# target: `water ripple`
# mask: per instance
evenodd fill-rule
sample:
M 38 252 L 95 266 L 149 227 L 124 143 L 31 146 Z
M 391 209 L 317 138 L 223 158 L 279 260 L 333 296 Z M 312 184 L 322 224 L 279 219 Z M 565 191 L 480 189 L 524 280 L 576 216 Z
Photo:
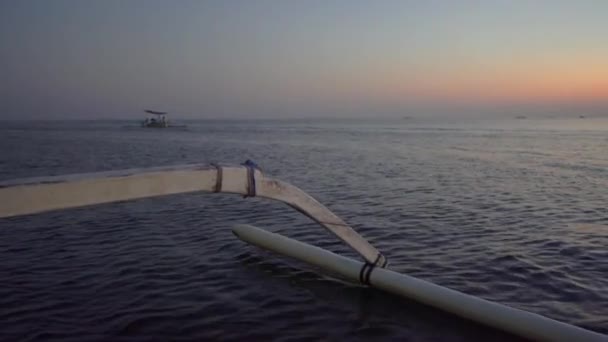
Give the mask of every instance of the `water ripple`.
M 121 131 L 110 125 L 55 126 L 50 130 L 17 126 L 4 129 L 0 142 L 7 152 L 0 157 L 0 180 L 20 177 L 197 162 L 241 162 L 249 157 L 259 162 L 266 172 L 306 189 L 389 256 L 392 268 L 445 286 L 608 334 L 608 225 L 605 137 L 594 133 L 492 129 L 482 130 L 272 123 L 208 123 L 180 132 Z M 226 195 L 187 194 L 97 206 L 0 220 L 0 340 L 46 341 L 51 340 L 79 341 L 254 340 L 513 340 L 508 336 L 421 305 L 329 277 L 308 266 L 243 244 L 229 232 L 234 223 L 249 223 L 355 258 L 354 252 L 309 219 L 279 203 Z

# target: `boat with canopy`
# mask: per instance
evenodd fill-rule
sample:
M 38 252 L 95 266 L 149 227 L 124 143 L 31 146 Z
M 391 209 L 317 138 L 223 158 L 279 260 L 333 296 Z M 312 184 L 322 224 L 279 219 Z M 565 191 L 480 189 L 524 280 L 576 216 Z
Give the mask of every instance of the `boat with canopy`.
M 168 112 L 156 111 L 147 109 L 143 111 L 148 114 L 148 117 L 141 122 L 141 127 L 148 128 L 186 128 L 186 125 L 175 125 L 171 124 L 167 118 Z
M 144 110 L 144 112 L 148 113 L 151 117 L 146 118 L 142 123 L 142 127 L 151 128 L 165 128 L 169 127 L 169 123 L 167 119 L 166 118 L 167 112 L 162 112 L 150 110 Z
M 608 336 L 536 314 L 473 296 L 390 270 L 387 258 L 351 227 L 331 211 L 302 190 L 288 183 L 265 176 L 255 163 L 248 161 L 239 166 L 199 165 L 137 169 L 13 180 L 0 183 L 0 218 L 29 215 L 55 210 L 182 193 L 200 192 L 237 194 L 246 197 L 260 197 L 283 202 L 316 222 L 352 248 L 362 259 L 357 260 L 338 255 L 327 250 L 248 225 L 239 225 L 233 228 L 233 233 L 244 242 L 311 264 L 334 275 L 338 275 L 352 282 L 380 289 L 401 297 L 416 301 L 470 320 L 529 339 L 544 341 L 608 341 Z

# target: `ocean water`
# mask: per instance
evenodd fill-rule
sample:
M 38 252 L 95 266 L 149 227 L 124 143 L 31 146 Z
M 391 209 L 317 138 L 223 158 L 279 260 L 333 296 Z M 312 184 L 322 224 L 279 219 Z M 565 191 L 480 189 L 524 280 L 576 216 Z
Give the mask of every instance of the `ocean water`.
M 388 256 L 392 269 L 467 293 L 608 334 L 608 119 L 581 119 L 438 121 L 413 119 L 389 121 L 192 121 L 187 130 L 155 130 L 130 127 L 124 121 L 4 122 L 0 128 L 0 181 L 16 178 L 191 163 L 239 164 L 247 159 L 255 160 L 266 174 L 295 184 L 325 204 Z M 260 199 L 218 194 L 187 194 L 95 206 L 0 220 L 0 340 L 145 341 L 236 340 L 511 340 L 515 338 L 439 311 L 371 289 L 333 279 L 304 264 L 246 245 L 229 231 L 235 223 L 248 223 L 350 256 L 356 255 L 327 231 L 283 204 Z

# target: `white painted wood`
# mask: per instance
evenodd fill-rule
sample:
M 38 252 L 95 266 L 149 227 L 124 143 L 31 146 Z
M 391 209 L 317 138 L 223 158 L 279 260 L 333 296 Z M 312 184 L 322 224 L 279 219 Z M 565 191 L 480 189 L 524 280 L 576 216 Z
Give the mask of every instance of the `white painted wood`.
M 543 316 L 489 301 L 453 290 L 422 280 L 386 269 L 375 268 L 370 275 L 370 286 L 410 299 L 420 302 L 451 313 L 525 338 L 542 341 L 608 341 L 608 336 L 554 320 Z M 239 225 L 233 228 L 233 232 L 239 239 L 254 245 L 310 264 L 355 282 L 359 282 L 359 275 L 364 263 L 332 253 L 326 250 L 248 225 Z
M 126 170 L 51 177 L 33 178 L 0 183 L 0 217 L 8 217 L 120 201 L 190 192 L 213 192 L 217 183 L 218 169 L 214 167 L 199 165 Z M 332 212 L 297 187 L 280 181 L 264 177 L 261 171 L 255 169 L 256 196 L 281 201 L 300 211 L 333 233 L 357 252 L 368 262 L 372 263 L 377 260 L 379 265 L 386 265 L 386 259 L 372 245 Z M 237 167 L 222 167 L 221 193 L 248 194 L 248 169 L 242 165 Z
M 141 198 L 197 191 L 209 191 L 215 183 L 215 172 L 211 170 L 186 169 L 184 170 L 152 170 L 140 173 L 135 170 L 126 170 L 122 172 L 96 173 L 44 178 L 29 179 L 0 184 L 0 217 L 6 217 L 38 213 L 53 210 L 62 209 Z
M 284 202 L 306 215 L 334 233 L 340 239 L 352 247 L 355 251 L 359 252 L 367 262 L 372 263 L 377 262 L 377 265 L 387 266 L 387 259 L 375 249 L 369 248 L 371 245 L 353 229 L 341 219 L 328 209 L 312 197 L 293 185 L 273 179 L 260 179 L 261 187 L 260 196 L 277 200 Z

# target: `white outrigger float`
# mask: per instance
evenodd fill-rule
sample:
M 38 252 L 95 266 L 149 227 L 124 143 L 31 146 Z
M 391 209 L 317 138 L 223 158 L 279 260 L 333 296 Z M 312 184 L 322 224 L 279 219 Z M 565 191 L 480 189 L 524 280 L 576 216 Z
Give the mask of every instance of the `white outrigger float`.
M 387 259 L 365 239 L 331 211 L 297 187 L 281 181 L 265 177 L 253 162 L 248 161 L 242 165 L 234 167 L 194 165 L 117 171 L 24 179 L 0 183 L 0 218 L 34 214 L 49 211 L 149 197 L 192 192 L 207 192 L 240 194 L 246 197 L 258 196 L 283 202 L 306 215 L 330 231 L 356 251 L 363 258 L 362 262 L 332 253 L 326 250 L 248 225 L 239 225 L 233 228 L 234 234 L 243 241 L 305 262 L 355 282 L 380 289 L 528 339 L 547 341 L 608 341 L 608 336 L 551 319 L 546 317 L 475 297 L 387 269 Z

